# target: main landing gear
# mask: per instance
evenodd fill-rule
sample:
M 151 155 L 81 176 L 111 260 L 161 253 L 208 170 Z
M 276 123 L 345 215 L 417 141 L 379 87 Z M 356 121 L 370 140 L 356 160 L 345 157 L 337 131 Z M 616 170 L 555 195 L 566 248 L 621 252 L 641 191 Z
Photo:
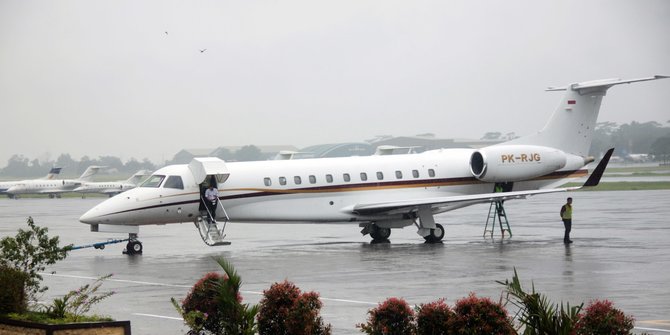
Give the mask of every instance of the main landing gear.
M 391 234 L 391 230 L 390 228 L 386 228 L 380 227 L 379 226 L 375 224 L 371 224 L 369 227 L 369 233 L 372 238 L 372 239 L 371 243 L 375 244 L 376 243 L 390 243 L 389 238 Z
M 361 223 L 359 227 L 362 227 L 361 233 L 365 235 L 369 234 L 372 239 L 371 244 L 386 243 L 390 243 L 389 238 L 391 234 L 391 228 L 402 228 L 414 224 L 416 225 L 418 229 L 417 233 L 425 239 L 426 243 L 441 243 L 445 235 L 445 230 L 443 225 L 432 222 L 431 223 L 412 220 L 400 220 L 396 221 L 386 221 Z
M 442 240 L 445 234 L 445 232 L 444 228 L 441 224 L 435 223 L 435 229 L 430 229 L 430 233 L 428 235 L 424 236 L 426 243 L 441 243 Z
M 135 255 L 142 254 L 143 250 L 143 248 L 142 243 L 138 240 L 137 239 L 137 234 L 131 233 L 129 233 L 129 239 L 126 248 L 123 252 L 123 254 L 131 255 Z

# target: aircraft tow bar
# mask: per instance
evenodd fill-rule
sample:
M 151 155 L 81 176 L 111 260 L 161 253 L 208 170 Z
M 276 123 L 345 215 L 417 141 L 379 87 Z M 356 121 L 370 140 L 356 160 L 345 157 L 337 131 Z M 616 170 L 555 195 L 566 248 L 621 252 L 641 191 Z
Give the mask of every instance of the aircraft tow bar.
M 91 248 L 100 249 L 100 250 L 104 249 L 106 245 L 119 243 L 131 241 L 130 237 L 125 239 L 112 239 L 104 242 L 100 242 L 91 244 L 77 246 L 73 246 L 69 247 L 69 250 L 76 250 L 80 249 Z

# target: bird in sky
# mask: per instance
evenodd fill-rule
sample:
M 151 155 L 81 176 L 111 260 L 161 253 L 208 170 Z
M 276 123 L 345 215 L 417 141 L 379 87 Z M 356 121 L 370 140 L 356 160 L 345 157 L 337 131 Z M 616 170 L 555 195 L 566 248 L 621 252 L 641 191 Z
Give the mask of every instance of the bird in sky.
M 202 54 L 203 53 L 208 49 L 201 49 L 199 50 Z

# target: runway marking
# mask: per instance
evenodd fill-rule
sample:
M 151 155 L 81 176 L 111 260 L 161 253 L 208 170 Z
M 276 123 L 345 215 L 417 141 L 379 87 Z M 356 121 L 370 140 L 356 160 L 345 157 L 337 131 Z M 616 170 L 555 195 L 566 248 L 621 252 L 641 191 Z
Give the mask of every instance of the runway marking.
M 138 313 L 132 313 L 133 315 L 150 317 L 166 319 L 181 321 L 183 321 L 183 318 L 164 316 L 152 314 Z
M 634 329 L 646 331 L 652 331 L 661 332 L 670 333 L 670 330 L 666 329 L 649 328 L 645 327 L 634 327 Z
M 191 288 L 193 285 L 184 285 L 161 283 L 141 281 L 126 280 L 122 279 L 109 278 L 104 281 L 135 284 L 153 286 L 171 287 L 184 288 Z M 378 303 L 354 300 L 320 297 L 321 300 L 326 301 L 349 303 L 368 305 L 376 306 Z M 84 279 L 91 280 L 97 280 L 97 277 L 85 276 L 70 275 L 50 273 L 39 273 L 42 275 L 57 277 L 68 278 Z M 263 295 L 263 292 L 254 291 L 250 291 L 240 290 L 241 293 L 246 294 L 259 295 Z

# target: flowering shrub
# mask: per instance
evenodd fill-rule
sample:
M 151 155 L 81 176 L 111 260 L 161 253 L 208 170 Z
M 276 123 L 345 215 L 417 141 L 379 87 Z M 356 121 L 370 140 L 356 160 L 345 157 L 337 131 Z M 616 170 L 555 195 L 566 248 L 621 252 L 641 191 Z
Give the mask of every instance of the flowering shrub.
M 312 292 L 302 293 L 292 282 L 285 281 L 281 283 L 275 283 L 267 290 L 263 292 L 264 297 L 261 299 L 258 315 L 258 326 L 259 334 L 288 334 L 292 335 L 311 334 L 331 334 L 331 329 L 330 325 L 324 325 L 322 318 L 320 316 L 320 310 L 322 306 L 318 293 Z
M 444 298 L 437 301 L 425 304 L 421 304 L 415 308 L 416 312 L 416 331 L 417 335 L 434 335 L 449 334 L 449 328 L 455 317 L 455 313 L 451 309 L 444 301 Z
M 191 313 L 190 320 L 196 328 L 205 329 L 215 333 L 220 331 L 220 327 L 219 320 L 215 317 L 217 313 L 217 305 L 215 293 L 215 284 L 226 279 L 224 276 L 214 272 L 206 274 L 196 283 L 183 301 L 181 307 L 185 314 Z
M 232 265 L 222 258 L 215 258 L 226 274 L 221 276 L 217 273 L 208 273 L 196 283 L 180 306 L 174 298 L 172 298 L 173 305 L 182 316 L 186 325 L 191 328 L 191 333 L 199 334 L 208 332 L 214 334 L 256 334 L 256 328 L 255 318 L 259 307 L 242 304 L 242 298 L 239 291 L 241 284 L 241 279 L 234 269 Z
M 372 335 L 406 335 L 415 333 L 414 318 L 414 313 L 405 300 L 392 297 L 381 303 L 375 308 L 371 309 L 368 313 L 369 315 L 367 323 L 363 324 L 358 324 L 357 327 L 361 329 L 361 332 Z
M 516 334 L 511 321 L 504 307 L 499 303 L 495 303 L 488 298 L 478 298 L 473 292 L 467 297 L 457 301 L 454 310 L 456 314 L 454 320 L 452 329 L 454 334 Z
M 576 334 L 583 335 L 610 334 L 630 334 L 634 326 L 634 321 L 633 317 L 625 315 L 621 310 L 614 308 L 612 302 L 605 300 L 604 301 L 596 300 L 589 303 L 585 310 L 584 314 L 577 323 L 576 328 Z

